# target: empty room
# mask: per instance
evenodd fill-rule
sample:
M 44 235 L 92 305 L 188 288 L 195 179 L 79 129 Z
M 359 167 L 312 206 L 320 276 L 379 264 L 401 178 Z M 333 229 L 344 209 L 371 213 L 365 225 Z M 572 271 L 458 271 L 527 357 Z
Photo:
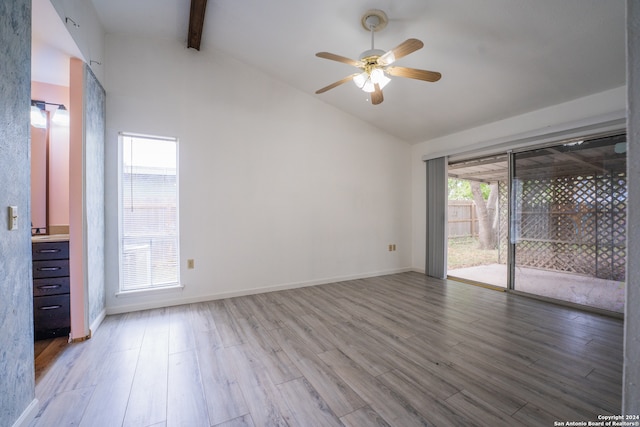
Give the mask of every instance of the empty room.
M 0 5 L 0 199 L 4 213 L 0 230 L 0 323 L 0 427 L 68 425 L 95 426 L 505 426 L 640 425 L 640 280 L 639 131 L 640 5 L 632 0 L 342 1 L 101 0 L 4 0 Z

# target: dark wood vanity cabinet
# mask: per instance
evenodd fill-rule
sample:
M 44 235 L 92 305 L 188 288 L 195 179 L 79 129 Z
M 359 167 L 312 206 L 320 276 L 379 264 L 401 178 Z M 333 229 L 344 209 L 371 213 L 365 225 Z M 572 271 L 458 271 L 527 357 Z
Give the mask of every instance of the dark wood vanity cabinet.
M 34 329 L 34 335 L 36 340 L 68 335 L 70 331 L 70 314 L 69 247 L 69 241 L 51 241 L 47 242 L 32 242 L 33 273 Z

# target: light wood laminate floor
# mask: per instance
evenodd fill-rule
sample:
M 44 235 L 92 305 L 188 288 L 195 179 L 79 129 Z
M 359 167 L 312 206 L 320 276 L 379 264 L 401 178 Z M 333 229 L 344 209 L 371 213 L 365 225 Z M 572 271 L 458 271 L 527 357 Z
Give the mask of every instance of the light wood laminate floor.
M 474 286 L 428 278 L 415 272 L 394 275 L 125 314 L 107 317 L 90 341 L 68 345 L 59 357 L 41 372 L 35 389 L 41 407 L 33 426 L 75 425 L 88 426 L 388 426 L 553 426 L 555 421 L 596 421 L 599 414 L 619 414 L 621 405 L 622 321 Z

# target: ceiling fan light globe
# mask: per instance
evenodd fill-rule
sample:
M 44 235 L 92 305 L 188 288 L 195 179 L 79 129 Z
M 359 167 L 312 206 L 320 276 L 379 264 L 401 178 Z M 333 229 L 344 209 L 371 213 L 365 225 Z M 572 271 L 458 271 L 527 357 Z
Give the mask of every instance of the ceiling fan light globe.
M 384 88 L 391 80 L 391 79 L 387 77 L 382 69 L 377 68 L 368 73 L 366 71 L 357 75 L 352 79 L 356 86 L 365 92 L 370 93 L 375 91 L 375 84 L 378 84 L 380 89 Z
M 374 91 L 374 85 L 371 81 L 367 72 L 363 72 L 363 73 L 356 75 L 353 79 L 354 84 L 360 89 L 364 91 L 369 93 Z
M 378 84 L 380 88 L 381 89 L 385 87 L 391 80 L 390 78 L 386 76 L 383 70 L 379 68 L 378 68 L 371 70 L 371 76 L 370 80 L 373 85 Z

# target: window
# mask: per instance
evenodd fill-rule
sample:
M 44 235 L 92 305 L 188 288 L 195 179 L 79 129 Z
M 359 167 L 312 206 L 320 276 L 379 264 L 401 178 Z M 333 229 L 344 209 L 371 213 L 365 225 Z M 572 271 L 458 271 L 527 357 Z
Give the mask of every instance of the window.
M 120 173 L 120 200 L 119 213 L 120 263 L 121 267 L 120 292 L 175 286 L 179 285 L 179 257 L 177 140 L 172 138 L 154 137 L 120 133 L 121 158 Z

